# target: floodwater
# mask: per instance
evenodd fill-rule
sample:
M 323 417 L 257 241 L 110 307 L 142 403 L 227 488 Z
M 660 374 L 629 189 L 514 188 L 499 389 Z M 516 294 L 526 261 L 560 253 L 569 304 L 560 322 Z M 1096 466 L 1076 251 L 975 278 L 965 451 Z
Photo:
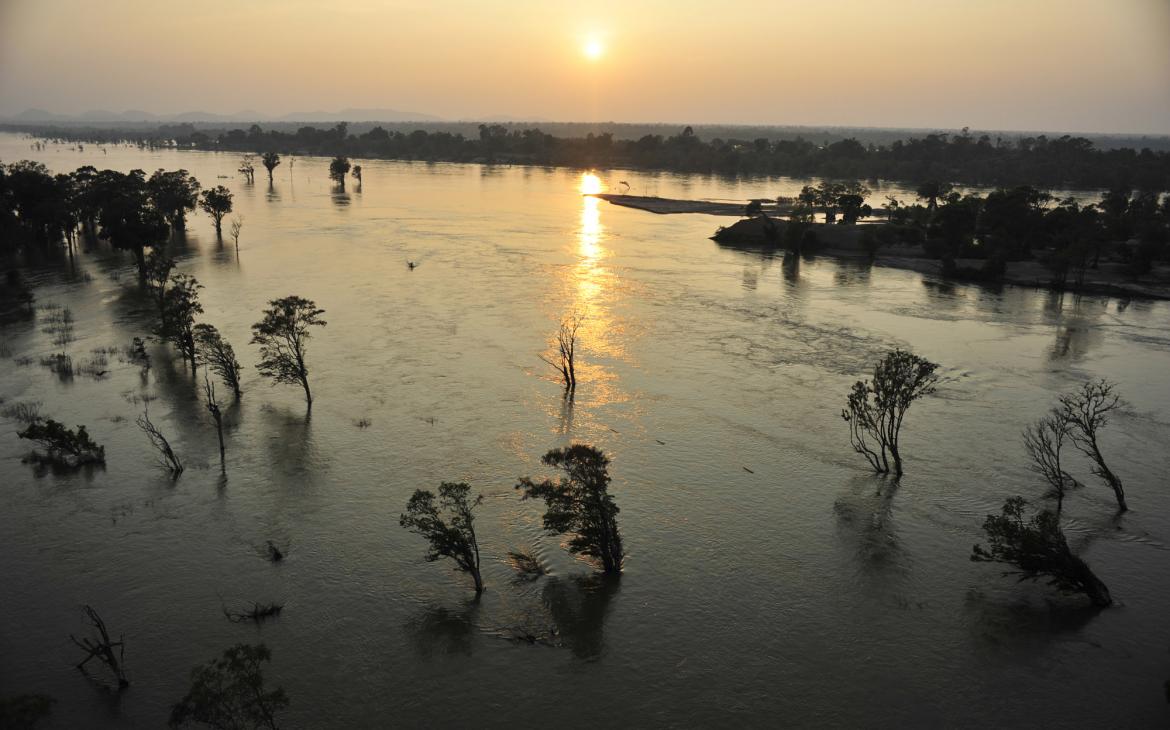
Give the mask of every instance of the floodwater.
M 843 726 L 1164 726 L 1170 714 L 1162 686 L 1170 676 L 1170 306 L 1158 303 L 946 284 L 915 273 L 829 260 L 793 261 L 719 246 L 707 238 L 725 218 L 655 215 L 603 204 L 580 193 L 600 188 L 673 196 L 736 198 L 794 193 L 803 182 L 363 160 L 365 184 L 332 191 L 323 158 L 302 158 L 244 185 L 234 155 L 98 147 L 30 149 L 28 139 L 0 136 L 0 160 L 39 159 L 58 172 L 81 166 L 190 170 L 203 185 L 228 184 L 245 221 L 238 251 L 217 241 L 207 216 L 191 213 L 186 239 L 171 243 L 181 271 L 199 278 L 206 320 L 229 337 L 246 369 L 243 400 L 227 410 L 227 477 L 221 480 L 214 430 L 199 386 L 159 344 L 149 374 L 111 354 L 105 376 L 61 380 L 38 362 L 55 349 L 41 319 L 0 326 L 0 394 L 6 402 L 41 401 L 43 414 L 87 428 L 108 452 L 105 470 L 38 473 L 12 420 L 0 420 L 0 695 L 37 692 L 57 698 L 50 727 L 159 727 L 188 684 L 188 670 L 238 642 L 265 642 L 274 652 L 267 680 L 287 689 L 287 727 L 485 726 L 636 727 Z M 1018 433 L 1065 392 L 1094 376 L 1114 379 L 1131 405 L 1105 431 L 1103 450 L 1128 489 L 1131 512 L 1115 520 L 1111 493 L 1076 459 L 1072 471 L 1089 484 L 1066 505 L 1066 531 L 1119 602 L 1099 615 L 968 558 L 983 518 L 1012 494 L 1039 499 L 1044 487 L 1029 471 Z M 514 491 L 517 476 L 545 474 L 539 456 L 572 440 L 594 444 L 608 453 L 628 561 L 620 580 L 602 581 L 540 528 L 540 508 Z M 840 410 L 850 384 L 895 345 L 941 362 L 947 382 L 911 411 L 903 435 L 908 471 L 897 488 L 872 476 L 850 448 Z M 151 331 L 151 307 L 135 290 L 132 260 L 99 246 L 69 263 L 31 265 L 39 305 L 68 306 L 76 319 L 75 364 Z M 410 493 L 444 481 L 467 481 L 486 498 L 476 518 L 489 590 L 475 603 L 469 581 L 446 564 L 424 562 L 425 544 L 397 524 Z M 309 343 L 314 405 L 308 417 L 299 387 L 269 385 L 258 376 L 248 331 L 268 299 L 295 293 L 317 301 L 329 322 Z M 86 602 L 124 639 L 132 687 L 115 698 L 72 670 Z M 582 312 L 580 386 L 571 405 L 542 360 L 561 316 Z M 160 471 L 134 419 L 146 407 L 189 467 L 176 482 Z M 261 626 L 231 623 L 221 611 L 253 602 L 284 601 L 284 613 Z M 532 550 L 548 568 L 547 576 L 521 583 L 505 558 L 509 550 Z M 263 559 L 267 539 L 287 548 L 282 565 Z

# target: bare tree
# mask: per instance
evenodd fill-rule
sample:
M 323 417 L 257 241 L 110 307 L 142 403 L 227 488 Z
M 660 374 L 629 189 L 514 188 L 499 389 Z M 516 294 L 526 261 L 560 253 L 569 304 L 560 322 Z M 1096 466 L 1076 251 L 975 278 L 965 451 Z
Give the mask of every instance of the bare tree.
M 218 402 L 216 398 L 214 386 L 205 375 L 205 386 L 206 406 L 214 421 L 217 431 L 221 463 L 221 472 L 225 470 L 225 449 L 223 433 L 222 416 L 221 410 Z
M 136 421 L 137 425 L 148 437 L 152 445 L 159 453 L 159 465 L 170 472 L 173 478 L 177 478 L 185 468 L 162 433 L 149 419 L 148 412 L 144 412 Z
M 241 165 L 238 171 L 244 175 L 248 183 L 254 183 L 255 166 L 254 163 L 255 157 L 251 154 L 245 154 L 241 159 Z
M 83 671 L 86 664 L 95 657 L 108 666 L 117 679 L 119 690 L 130 685 L 122 664 L 124 660 L 124 639 L 120 636 L 118 641 L 112 641 L 102 618 L 90 605 L 83 605 L 83 610 L 90 624 L 97 632 L 97 638 L 85 637 L 79 639 L 71 634 L 70 638 L 74 644 L 87 653 L 85 658 L 76 665 L 78 669 Z
M 934 392 L 939 379 L 936 373 L 938 365 L 914 354 L 899 349 L 890 352 L 874 368 L 872 381 L 857 381 L 848 397 L 846 409 L 842 409 L 842 417 L 849 425 L 851 442 L 855 451 L 864 456 L 876 472 L 884 474 L 891 472 L 891 459 L 895 476 L 901 476 L 903 472 L 899 445 L 900 431 L 906 414 L 913 402 Z
M 563 381 L 566 392 L 572 393 L 577 385 L 575 369 L 575 342 L 578 330 L 584 319 L 582 315 L 575 313 L 567 316 L 561 321 L 557 335 L 557 353 L 551 357 L 541 354 L 539 357 L 559 372 Z
M 1078 392 L 1061 396 L 1059 400 L 1062 414 L 1069 424 L 1069 433 L 1075 446 L 1094 462 L 1092 473 L 1103 480 L 1114 492 L 1120 512 L 1128 510 L 1123 484 L 1106 464 L 1098 444 L 1098 432 L 1109 422 L 1109 414 L 1124 405 L 1121 398 L 1114 390 L 1114 384 L 1101 379 L 1084 383 Z
M 232 218 L 230 226 L 230 234 L 233 239 L 235 248 L 238 256 L 238 249 L 239 239 L 242 229 L 244 220 L 242 216 L 238 215 Z
M 1055 496 L 1057 500 L 1056 513 L 1059 517 L 1062 511 L 1064 497 L 1069 490 L 1082 485 L 1062 468 L 1061 454 L 1064 443 L 1070 436 L 1070 424 L 1064 412 L 1060 410 L 1054 410 L 1047 415 L 1026 428 L 1023 433 L 1024 445 L 1032 460 L 1030 468 L 1045 479 L 1051 487 L 1050 496 Z

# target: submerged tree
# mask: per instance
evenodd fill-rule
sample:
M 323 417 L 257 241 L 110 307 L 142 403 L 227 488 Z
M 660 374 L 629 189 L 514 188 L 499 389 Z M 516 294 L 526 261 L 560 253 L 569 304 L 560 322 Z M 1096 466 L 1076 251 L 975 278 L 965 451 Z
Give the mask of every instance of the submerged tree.
M 169 172 L 160 169 L 153 174 L 147 183 L 149 195 L 156 208 L 161 212 L 170 226 L 174 229 L 181 230 L 185 228 L 185 216 L 187 211 L 195 208 L 201 184 L 184 169 Z
M 154 249 L 149 255 L 146 262 L 146 287 L 153 296 L 159 313 L 160 327 L 165 316 L 167 286 L 176 263 L 172 258 L 166 255 L 165 251 Z
M 185 274 L 174 274 L 171 278 L 171 286 L 165 291 L 163 314 L 160 334 L 178 350 L 185 361 L 190 364 L 193 376 L 196 372 L 197 362 L 197 345 L 195 337 L 195 316 L 203 312 L 203 308 L 198 298 L 198 290 L 202 287 L 195 278 Z
M 288 706 L 289 701 L 282 687 L 278 687 L 270 691 L 266 690 L 261 665 L 271 660 L 271 651 L 263 644 L 255 645 L 239 644 L 224 651 L 223 656 L 191 670 L 192 684 L 187 694 L 173 706 L 169 720 L 169 727 L 184 727 L 197 723 L 225 730 L 277 730 L 276 714 Z
M 245 154 L 241 159 L 240 167 L 238 171 L 244 175 L 249 184 L 254 183 L 255 166 L 254 163 L 254 155 L 250 154 Z
M 546 529 L 559 533 L 573 532 L 569 545 L 569 551 L 599 560 L 605 572 L 612 573 L 621 571 L 624 555 L 616 519 L 619 509 L 607 489 L 611 480 L 607 469 L 609 461 L 602 451 L 589 445 L 575 444 L 567 448 L 550 450 L 542 458 L 542 463 L 562 470 L 566 475 L 557 482 L 547 479 L 538 483 L 527 477 L 521 478 L 515 488 L 523 491 L 522 499 L 543 499 L 547 509 L 543 516 L 543 524 Z
M 217 236 L 222 236 L 222 219 L 233 210 L 233 195 L 229 189 L 221 185 L 204 191 L 200 196 L 199 207 L 213 218 Z
M 482 503 L 482 495 L 470 499 L 470 486 L 465 483 L 453 483 L 445 482 L 440 485 L 438 501 L 430 490 L 416 490 L 408 502 L 405 513 L 400 516 L 400 525 L 427 539 L 430 544 L 430 550 L 425 556 L 427 561 L 435 561 L 441 558 L 450 558 L 456 563 L 458 569 L 471 575 L 478 595 L 484 590 L 480 569 L 480 557 L 474 526 L 474 508 Z
M 124 641 L 121 636 L 117 642 L 112 640 L 100 615 L 89 604 L 82 607 L 88 621 L 97 634 L 97 637 L 84 637 L 80 639 L 70 634 L 70 638 L 74 644 L 86 652 L 85 658 L 75 666 L 84 673 L 86 663 L 96 658 L 107 666 L 117 679 L 119 690 L 129 686 L 129 682 L 126 676 L 123 664 L 124 658 Z
M 56 462 L 72 466 L 95 463 L 105 463 L 104 447 L 94 442 L 83 425 L 78 425 L 76 431 L 68 429 L 63 424 L 52 419 L 42 419 L 37 418 L 28 423 L 27 427 L 17 434 L 19 438 L 33 441 L 46 449 L 49 458 Z
M 148 411 L 144 413 L 136 419 L 136 423 L 147 436 L 153 448 L 158 452 L 159 458 L 158 465 L 170 473 L 173 479 L 177 479 L 184 469 L 183 464 L 173 450 L 167 438 L 149 418 Z
M 901 476 L 903 472 L 899 441 L 903 420 L 913 402 L 935 392 L 939 378 L 936 372 L 938 365 L 912 353 L 897 349 L 889 353 L 874 368 L 872 381 L 857 381 L 848 397 L 846 409 L 842 409 L 842 417 L 849 425 L 851 442 L 855 451 L 863 455 L 877 473 L 890 473 L 892 459 L 895 476 Z
M 976 562 L 996 562 L 1015 566 L 1004 575 L 1017 574 L 1020 581 L 1047 579 L 1048 584 L 1065 593 L 1083 593 L 1097 607 L 1106 607 L 1113 603 L 1107 587 L 1089 568 L 1085 562 L 1071 553 L 1056 514 L 1045 509 L 1025 522 L 1024 511 L 1027 501 L 1020 497 L 1012 497 L 1005 501 L 1001 515 L 988 515 L 983 526 L 989 546 L 974 545 L 971 559 Z
M 330 162 L 329 171 L 329 177 L 343 189 L 345 185 L 345 176 L 350 170 L 351 166 L 348 158 L 341 156 L 337 156 Z
M 194 325 L 193 332 L 198 360 L 205 365 L 231 388 L 234 396 L 238 399 L 242 394 L 240 383 L 241 365 L 237 360 L 231 345 L 213 325 L 201 323 Z
M 300 384 L 304 391 L 307 403 L 311 408 L 312 400 L 305 358 L 307 342 L 311 335 L 309 327 L 325 326 L 326 322 L 319 317 L 326 311 L 319 309 L 313 301 L 292 294 L 281 299 L 271 300 L 262 320 L 252 326 L 253 336 L 250 343 L 260 345 L 260 362 L 256 365 L 261 374 L 272 379 L 277 383 Z
M 238 259 L 238 252 L 239 240 L 244 221 L 243 216 L 235 216 L 231 221 L 230 229 L 229 230 L 232 236 Z
M 1109 422 L 1109 414 L 1123 405 L 1120 396 L 1114 392 L 1114 385 L 1102 379 L 1084 383 L 1076 393 L 1060 396 L 1060 406 L 1062 415 L 1069 424 L 1069 432 L 1075 446 L 1093 461 L 1092 473 L 1104 481 L 1114 492 L 1120 512 L 1128 510 L 1124 489 L 1121 481 L 1106 464 L 1098 444 L 1098 432 Z
M 577 313 L 566 317 L 561 321 L 557 335 L 557 353 L 552 357 L 541 354 L 541 358 L 560 373 L 566 391 L 570 393 L 575 391 L 576 382 L 575 361 L 575 343 L 578 330 L 582 323 L 583 317 Z
M 1057 500 L 1056 514 L 1061 515 L 1065 495 L 1071 489 L 1080 486 L 1078 482 L 1064 470 L 1061 461 L 1061 455 L 1064 442 L 1070 435 L 1070 424 L 1063 411 L 1055 410 L 1025 429 L 1023 433 L 1024 445 L 1032 461 L 1030 468 L 1045 479 L 1051 488 L 1050 496 L 1055 496 Z
M 362 181 L 362 165 L 354 165 L 352 168 L 352 175 L 360 188 Z
M 223 435 L 222 413 L 216 396 L 214 386 L 205 375 L 205 385 L 206 407 L 211 415 L 215 424 L 217 432 L 221 464 L 221 471 L 225 470 L 225 447 Z
M 263 166 L 266 168 L 270 183 L 273 183 L 273 171 L 280 164 L 281 160 L 279 154 L 273 151 L 269 151 L 264 153 L 261 158 Z
M 99 212 L 100 238 L 107 240 L 117 249 L 131 251 L 135 258 L 140 280 L 144 281 L 146 273 L 145 250 L 166 243 L 169 232 L 165 218 L 150 199 L 144 174 L 141 170 L 134 170 L 127 174 L 106 170 L 97 174 L 93 183 L 92 195 Z

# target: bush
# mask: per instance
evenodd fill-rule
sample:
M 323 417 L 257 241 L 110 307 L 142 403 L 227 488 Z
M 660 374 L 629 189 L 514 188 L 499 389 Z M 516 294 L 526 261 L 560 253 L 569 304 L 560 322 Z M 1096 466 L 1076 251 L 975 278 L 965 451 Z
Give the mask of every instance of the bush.
M 92 440 L 83 424 L 78 426 L 76 432 L 66 428 L 63 424 L 51 419 L 33 421 L 22 431 L 17 433 L 19 438 L 31 440 L 47 449 L 49 457 L 54 460 L 73 465 L 79 465 L 89 463 L 105 463 L 104 448 Z

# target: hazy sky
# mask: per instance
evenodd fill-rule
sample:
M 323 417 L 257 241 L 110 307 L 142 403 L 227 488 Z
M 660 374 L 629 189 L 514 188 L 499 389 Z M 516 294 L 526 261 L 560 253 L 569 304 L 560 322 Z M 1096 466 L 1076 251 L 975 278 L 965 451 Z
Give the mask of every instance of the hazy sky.
M 575 3 L 558 0 L 330 0 L 0 0 L 0 114 L 36 107 L 69 114 L 89 109 L 234 112 L 248 108 L 271 114 L 351 107 L 384 107 L 466 119 L 498 115 L 543 119 L 851 125 L 1170 133 L 1170 0 L 717 0 L 591 0 Z M 584 51 L 590 40 L 602 50 L 595 60 Z

